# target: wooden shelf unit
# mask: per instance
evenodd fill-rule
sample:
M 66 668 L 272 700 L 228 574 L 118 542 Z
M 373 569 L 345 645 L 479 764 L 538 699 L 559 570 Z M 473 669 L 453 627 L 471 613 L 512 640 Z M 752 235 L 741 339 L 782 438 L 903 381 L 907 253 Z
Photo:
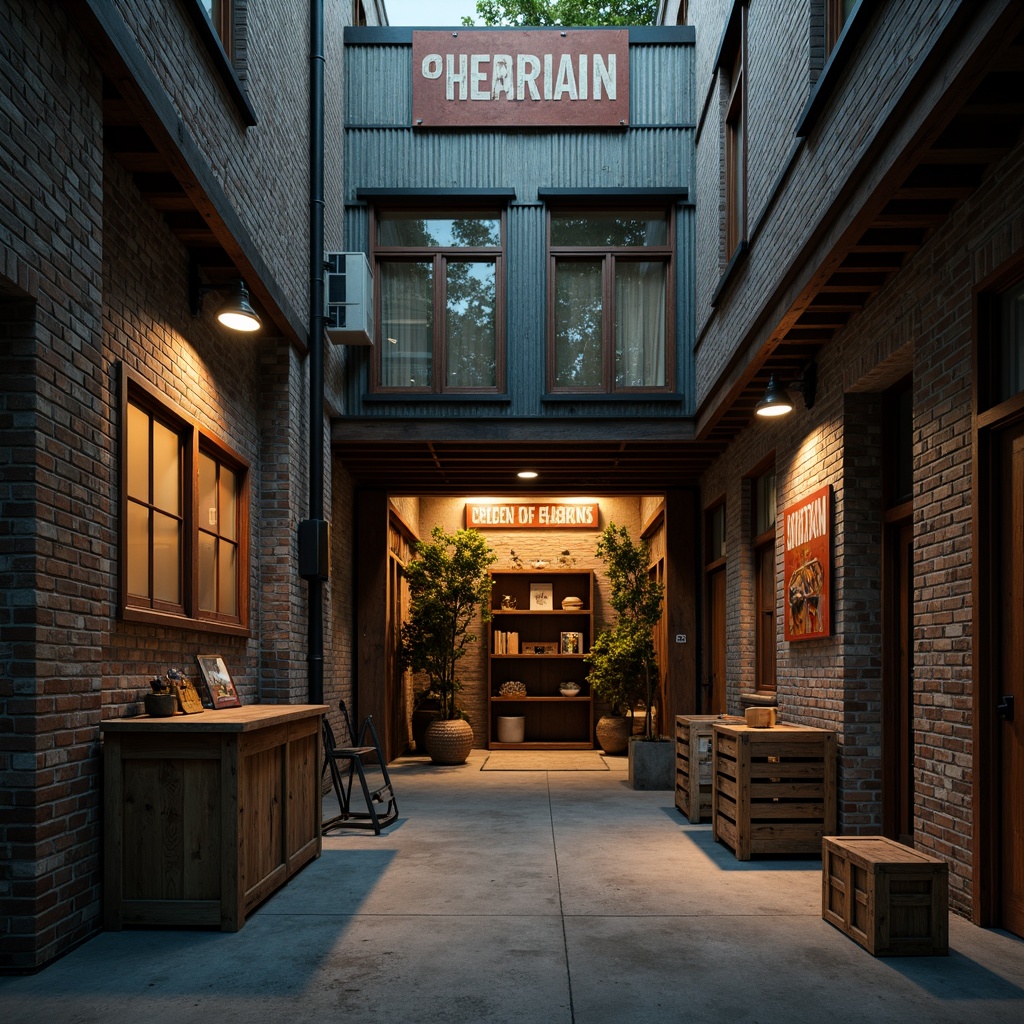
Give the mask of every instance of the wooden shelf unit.
M 588 570 L 560 569 L 492 571 L 492 615 L 488 637 L 488 749 L 593 749 L 593 700 L 586 678 L 588 669 L 584 659 L 593 639 L 593 573 Z M 526 735 L 522 743 L 499 743 L 497 723 L 498 717 L 524 717 Z M 559 652 L 562 632 L 576 632 L 582 635 L 578 653 L 523 653 L 536 645 L 554 645 Z M 549 583 L 552 588 L 552 609 L 530 611 L 530 588 L 532 583 Z M 495 654 L 496 633 L 519 633 L 519 653 Z M 526 685 L 526 697 L 496 697 L 503 683 L 518 680 Z M 560 695 L 561 683 L 572 680 L 580 685 L 579 696 L 567 697 Z M 579 610 L 564 610 L 560 602 L 568 596 L 580 597 L 584 605 Z M 515 609 L 501 607 L 506 594 L 515 601 Z

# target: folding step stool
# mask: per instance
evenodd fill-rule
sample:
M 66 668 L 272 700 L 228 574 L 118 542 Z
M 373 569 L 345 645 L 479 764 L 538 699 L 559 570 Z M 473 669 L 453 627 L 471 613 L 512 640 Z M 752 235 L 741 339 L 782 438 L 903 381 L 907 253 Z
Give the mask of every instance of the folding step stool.
M 336 828 L 372 829 L 377 834 L 397 820 L 398 812 L 397 803 L 379 740 L 371 716 L 367 716 L 356 741 L 346 703 L 342 699 L 339 704 L 349 740 L 355 742 L 353 746 L 338 747 L 327 717 L 323 717 L 324 764 L 322 771 L 329 768 L 332 785 L 339 803 L 340 813 L 322 822 L 321 829 L 324 835 Z M 383 777 L 383 785 L 372 793 L 369 789 L 364 769 L 364 760 L 375 754 Z M 352 811 L 351 804 L 353 781 L 357 773 L 367 810 Z M 377 808 L 378 804 L 386 805 L 380 812 Z

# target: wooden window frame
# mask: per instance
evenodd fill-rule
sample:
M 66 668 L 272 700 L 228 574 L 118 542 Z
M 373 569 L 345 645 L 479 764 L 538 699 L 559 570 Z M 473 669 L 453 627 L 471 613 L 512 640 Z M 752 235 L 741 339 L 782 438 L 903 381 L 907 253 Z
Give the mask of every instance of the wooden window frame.
M 619 203 L 614 206 L 580 205 L 557 206 L 548 209 L 546 231 L 548 259 L 547 361 L 546 374 L 548 394 L 636 395 L 672 393 L 675 389 L 675 292 L 673 279 L 676 255 L 675 244 L 676 223 L 674 208 L 656 200 L 640 198 L 635 204 Z M 616 265 L 620 263 L 664 263 L 666 295 L 664 384 L 651 386 L 616 386 L 615 290 L 616 286 Z M 556 275 L 559 262 L 601 262 L 602 308 L 601 383 L 593 387 L 579 387 L 556 384 L 557 365 L 556 344 Z M 617 247 L 553 245 L 551 239 L 552 218 L 563 216 L 585 217 L 589 214 L 614 212 L 628 215 L 631 211 L 664 211 L 667 243 L 659 246 L 627 246 Z
M 249 637 L 249 560 L 250 546 L 249 523 L 249 465 L 238 453 L 212 435 L 202 430 L 195 421 L 134 372 L 121 366 L 119 450 L 119 613 L 122 620 Z M 127 593 L 127 492 L 128 404 L 134 404 L 179 434 L 182 454 L 181 510 L 182 514 L 181 603 L 173 607 L 155 605 L 151 600 L 142 604 Z M 236 502 L 238 549 L 236 572 L 237 616 L 201 611 L 198 606 L 198 474 L 200 449 L 221 464 L 229 466 L 237 475 Z
M 381 282 L 381 264 L 418 263 L 432 260 L 433 288 L 432 368 L 430 385 L 422 387 L 387 387 L 382 382 L 382 364 L 384 345 L 382 289 L 378 284 L 374 289 L 375 308 L 374 313 L 378 337 L 382 339 L 372 361 L 371 393 L 393 396 L 418 396 L 427 395 L 466 396 L 502 394 L 506 387 L 505 312 L 506 292 L 505 251 L 507 244 L 507 220 L 505 207 L 492 206 L 431 206 L 381 203 L 370 212 L 371 261 L 376 282 Z M 495 385 L 482 387 L 447 386 L 446 287 L 446 266 L 452 262 L 493 262 L 495 269 Z M 499 218 L 500 246 L 440 246 L 405 247 L 379 245 L 379 223 L 381 215 L 400 211 L 419 214 L 426 218 Z

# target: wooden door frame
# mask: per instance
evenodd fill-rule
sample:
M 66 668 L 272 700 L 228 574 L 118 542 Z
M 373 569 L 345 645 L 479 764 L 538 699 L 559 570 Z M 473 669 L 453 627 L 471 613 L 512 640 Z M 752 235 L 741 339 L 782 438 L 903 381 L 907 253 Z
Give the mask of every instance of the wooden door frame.
M 1000 564 L 1002 523 L 999 463 L 1003 431 L 1024 422 L 1024 392 L 989 408 L 990 374 L 988 340 L 992 298 L 1013 285 L 1024 271 L 1024 260 L 1019 258 L 975 286 L 973 295 L 972 354 L 972 531 L 973 535 L 972 588 L 973 607 L 972 642 L 974 661 L 972 721 L 973 768 L 972 921 L 981 927 L 992 927 L 1001 921 L 1001 756 L 998 721 L 994 711 L 999 695 L 1002 619 L 999 613 L 1001 579 L 987 569 Z

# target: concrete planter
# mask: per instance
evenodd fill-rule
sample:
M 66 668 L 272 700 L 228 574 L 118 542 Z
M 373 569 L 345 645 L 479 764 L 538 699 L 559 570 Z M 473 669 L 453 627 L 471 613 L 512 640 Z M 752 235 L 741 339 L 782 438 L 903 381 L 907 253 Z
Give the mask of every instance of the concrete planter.
M 675 743 L 668 739 L 647 741 L 633 737 L 629 743 L 629 782 L 634 790 L 675 790 Z

